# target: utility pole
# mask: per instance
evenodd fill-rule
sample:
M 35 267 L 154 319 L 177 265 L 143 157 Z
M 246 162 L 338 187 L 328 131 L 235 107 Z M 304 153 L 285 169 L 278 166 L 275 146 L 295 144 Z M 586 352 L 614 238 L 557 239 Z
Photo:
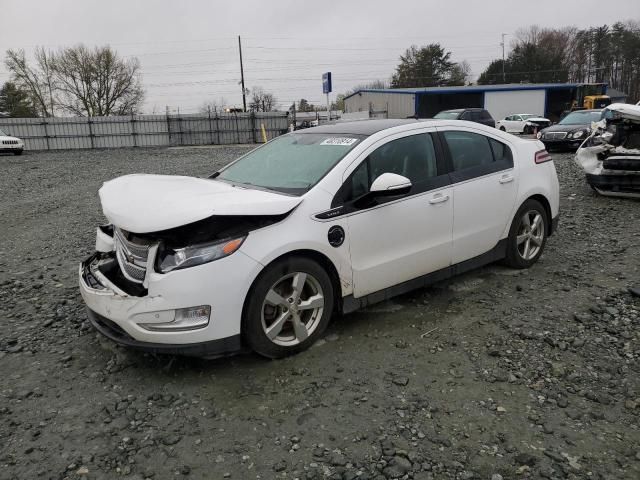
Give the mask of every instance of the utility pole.
M 502 50 L 502 66 L 503 84 L 507 83 L 506 82 L 505 65 L 505 36 L 508 34 L 502 33 L 502 40 L 501 44 Z
M 242 94 L 243 102 L 243 112 L 246 112 L 246 95 L 244 78 L 243 67 L 242 52 L 241 43 L 241 39 L 240 35 L 238 36 L 239 54 L 240 61 L 241 79 Z

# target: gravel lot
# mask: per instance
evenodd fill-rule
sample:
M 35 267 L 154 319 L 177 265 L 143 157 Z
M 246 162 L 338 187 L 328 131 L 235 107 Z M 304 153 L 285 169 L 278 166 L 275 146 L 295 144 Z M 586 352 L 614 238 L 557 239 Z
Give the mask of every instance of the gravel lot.
M 0 156 L 0 221 L 0 479 L 126 478 L 261 479 L 511 479 L 515 478 L 640 479 L 640 301 L 626 289 L 640 285 L 640 202 L 600 197 L 590 190 L 568 154 L 554 154 L 561 183 L 561 224 L 540 262 L 527 272 L 491 266 L 334 321 L 320 344 L 295 357 L 272 362 L 250 354 L 215 361 L 153 356 L 124 350 L 97 336 L 88 324 L 76 285 L 77 263 L 93 250 L 95 226 L 103 221 L 96 192 L 103 181 L 130 172 L 205 175 L 244 151 L 246 147 L 197 148 L 26 153 L 23 157 Z

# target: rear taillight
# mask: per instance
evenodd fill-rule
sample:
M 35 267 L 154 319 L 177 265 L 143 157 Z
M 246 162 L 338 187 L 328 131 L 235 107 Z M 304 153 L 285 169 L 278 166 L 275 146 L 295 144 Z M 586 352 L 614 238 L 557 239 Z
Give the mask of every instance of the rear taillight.
M 546 162 L 553 160 L 552 159 L 551 155 L 545 150 L 541 150 L 536 152 L 534 157 L 536 165 L 537 164 L 538 164 Z

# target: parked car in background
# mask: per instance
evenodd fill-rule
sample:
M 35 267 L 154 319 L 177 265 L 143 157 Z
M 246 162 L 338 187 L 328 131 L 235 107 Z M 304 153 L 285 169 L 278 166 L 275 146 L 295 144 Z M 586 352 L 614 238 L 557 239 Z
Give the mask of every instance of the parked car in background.
M 0 131 L 0 153 L 12 153 L 16 155 L 22 155 L 24 148 L 24 141 L 16 137 L 11 136 L 1 130 Z
M 511 133 L 531 134 L 551 125 L 551 121 L 546 118 L 537 116 L 533 114 L 515 114 L 507 116 L 503 119 L 496 122 L 496 128 Z
M 576 150 L 591 133 L 591 126 L 592 122 L 598 122 L 601 118 L 602 110 L 597 109 L 595 110 L 577 110 L 568 114 L 557 123 L 542 130 L 537 134 L 537 138 L 542 141 L 548 150 L 555 149 Z
M 94 328 L 117 343 L 158 353 L 215 356 L 247 347 L 267 357 L 281 357 L 306 349 L 320 338 L 334 312 L 346 313 L 500 259 L 515 268 L 528 268 L 541 257 L 547 238 L 555 230 L 559 209 L 559 186 L 553 161 L 540 142 L 521 139 L 477 123 L 445 120 L 388 120 L 337 123 L 285 134 L 252 151 L 207 178 L 144 174 L 128 175 L 106 182 L 99 191 L 103 211 L 110 224 L 97 228 L 96 252 L 79 265 L 79 286 Z
M 449 120 L 449 119 L 464 120 L 470 121 L 486 125 L 491 127 L 495 127 L 495 121 L 487 110 L 479 108 L 469 108 L 465 109 L 457 109 L 441 111 L 432 118 L 438 119 Z

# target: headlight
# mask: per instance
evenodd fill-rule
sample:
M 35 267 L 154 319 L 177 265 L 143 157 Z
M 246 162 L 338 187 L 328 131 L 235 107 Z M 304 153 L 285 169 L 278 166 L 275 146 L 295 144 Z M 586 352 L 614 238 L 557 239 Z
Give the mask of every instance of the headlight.
M 536 139 L 541 139 L 543 136 L 542 132 L 539 131 L 536 136 L 538 138 Z
M 587 132 L 587 130 L 583 130 L 585 129 L 576 131 L 569 135 L 570 138 L 574 138 L 575 139 L 580 138 L 586 134 Z
M 162 247 L 158 255 L 156 265 L 157 270 L 162 273 L 167 273 L 173 270 L 195 266 L 210 262 L 230 255 L 240 248 L 246 236 L 234 239 L 219 241 L 213 243 L 194 245 L 176 249 Z

